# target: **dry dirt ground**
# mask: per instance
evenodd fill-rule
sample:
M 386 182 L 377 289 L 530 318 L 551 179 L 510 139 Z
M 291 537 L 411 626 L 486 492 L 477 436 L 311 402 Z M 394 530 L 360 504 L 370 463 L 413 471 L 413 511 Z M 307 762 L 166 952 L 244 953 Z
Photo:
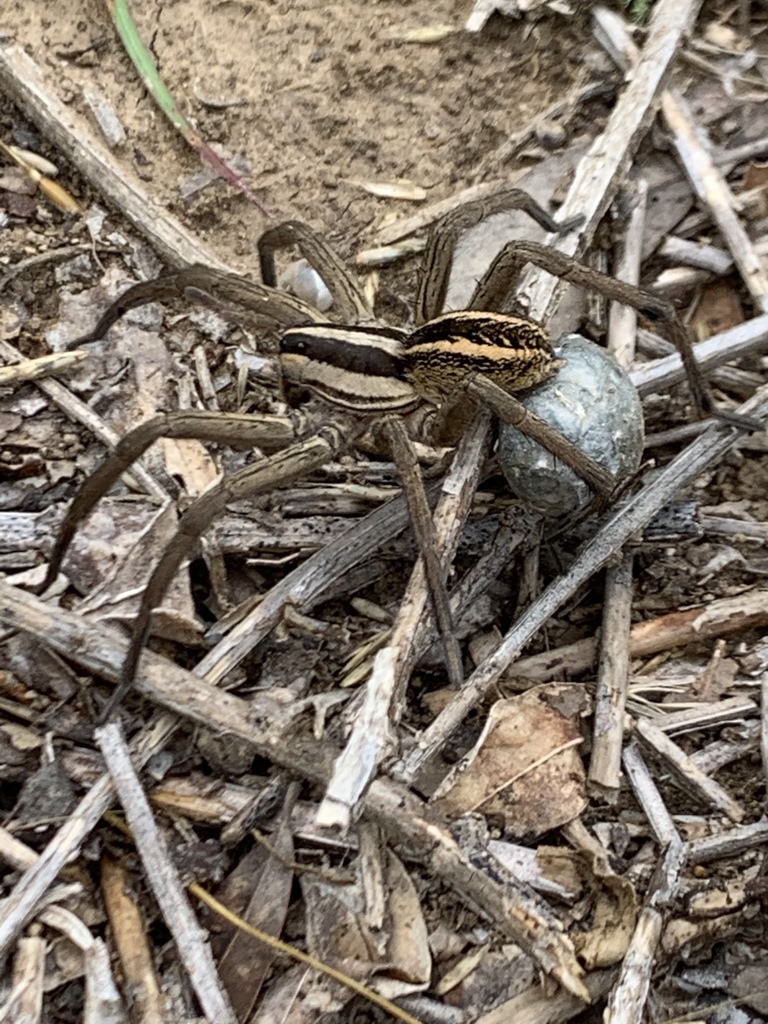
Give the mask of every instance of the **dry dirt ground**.
M 269 223 L 287 218 L 306 220 L 348 260 L 372 243 L 386 221 L 418 210 L 418 204 L 372 196 L 359 183 L 407 179 L 426 190 L 426 204 L 561 158 L 590 140 L 609 114 L 618 80 L 592 38 L 587 9 L 567 16 L 548 9 L 522 20 L 494 16 L 477 36 L 456 31 L 433 42 L 407 41 L 412 30 L 461 25 L 468 8 L 453 2 L 316 3 L 183 0 L 130 7 L 165 81 L 203 135 L 239 161 L 272 221 L 230 187 L 214 182 L 184 200 L 180 192 L 200 174 L 199 160 L 156 110 L 116 38 L 105 4 L 5 0 L 0 7 L 0 40 L 19 42 L 52 77 L 58 98 L 83 112 L 86 88 L 108 99 L 128 135 L 116 154 L 154 197 L 234 269 L 254 273 L 255 240 Z M 749 712 L 678 742 L 711 757 L 704 768 L 741 801 L 749 825 L 761 820 L 765 796 L 756 703 L 767 660 L 764 645 L 768 462 L 759 437 L 733 451 L 690 492 L 698 531 L 691 541 L 663 540 L 639 548 L 635 560 L 634 622 L 747 595 L 756 613 L 729 641 L 716 633 L 676 654 L 640 655 L 631 665 L 636 713 L 646 701 L 692 703 L 753 697 Z M 39 852 L 101 769 L 89 727 L 100 700 L 69 665 L 18 634 L 3 633 L 2 807 L 13 833 Z M 366 462 L 367 476 L 344 458 L 310 487 L 258 508 L 263 539 L 244 542 L 232 515 L 157 619 L 164 652 L 192 666 L 216 619 L 268 588 L 327 535 L 395 491 L 392 468 Z M 97 259 L 48 264 L 5 283 L 4 274 L 24 259 L 67 244 L 89 246 L 86 228 L 20 188 L 18 177 L 0 177 L 0 338 L 31 358 L 88 329 L 109 293 L 161 266 L 133 228 L 111 209 L 100 231 Z M 648 1011 L 656 1020 L 724 1001 L 711 1020 L 760 1020 L 768 959 L 761 915 L 764 886 L 760 846 L 718 868 L 692 868 L 673 914 L 678 927 L 661 954 Z M 238 389 L 234 350 L 250 344 L 208 312 L 190 317 L 180 303 L 165 314 L 156 307 L 99 351 L 99 361 L 71 379 L 71 386 L 118 434 L 153 410 L 197 404 L 254 412 L 275 407 L 268 388 L 249 384 L 245 396 Z M 165 808 L 184 871 L 213 887 L 242 862 L 256 876 L 259 853 L 245 827 L 233 846 L 222 842 L 222 825 L 259 794 L 250 821 L 272 831 L 280 805 L 297 799 L 287 777 L 243 744 L 220 749 L 213 737 L 189 727 L 153 767 L 154 803 Z M 103 454 L 104 446 L 27 386 L 0 396 L 0 514 L 28 516 L 29 538 L 0 548 L 0 567 L 14 578 L 45 560 L 66 501 Z M 533 962 L 445 888 L 414 867 L 407 911 L 423 914 L 430 937 L 432 983 L 458 969 L 440 1019 L 467 1021 L 532 985 L 541 1021 L 551 989 L 538 987 Z M 553 873 L 576 888 L 559 906 L 575 936 L 622 929 L 640 904 L 659 852 L 636 801 L 625 788 L 616 807 L 595 798 L 583 815 L 610 855 L 610 877 L 596 918 L 592 852 L 572 833 L 581 861 Z M 344 595 L 282 626 L 234 680 L 248 696 L 253 685 L 274 689 L 286 703 L 336 690 L 348 653 L 379 631 L 362 606 L 351 608 Z M 72 903 L 97 936 L 127 928 L 115 893 L 135 885 L 161 982 L 174 1006 L 162 1020 L 179 1021 L 195 1007 L 165 926 L 148 894 L 130 843 L 114 820 L 96 831 L 72 875 L 87 895 Z M 746 142 L 764 131 L 764 11 L 754 4 L 746 44 L 758 54 L 748 89 L 734 97 L 700 62 L 723 57 L 699 50 L 678 75 L 715 144 Z M 156 510 L 150 502 L 120 492 L 108 517 L 94 516 L 66 569 L 74 587 L 60 594 L 64 608 L 98 593 L 120 553 L 139 538 L 138 561 L 146 567 L 161 541 L 141 539 Z M 468 627 L 467 660 L 480 660 L 534 592 L 566 566 L 576 540 L 528 552 L 492 590 Z M 343 955 L 323 934 L 345 911 L 302 873 L 302 893 L 281 881 L 287 919 L 270 925 L 297 945 L 308 945 L 303 906 L 311 907 L 311 946 L 329 960 Z M 50 932 L 43 1021 L 82 1020 L 82 960 L 68 941 Z M 60 180 L 86 208 L 103 201 L 23 115 L 0 97 L 0 138 L 42 153 L 61 166 Z M 592 637 L 599 628 L 603 589 L 595 583 L 551 620 L 535 651 Z M 181 447 L 146 465 L 167 485 L 193 493 L 207 486 L 216 467 L 200 449 Z M 729 826 L 726 815 L 697 803 L 661 769 L 663 793 L 686 840 Z M 407 730 L 422 729 L 445 701 L 439 657 L 427 658 L 408 699 Z M 418 264 L 412 259 L 379 275 L 381 307 L 403 323 L 412 304 Z M 410 571 L 412 553 L 399 548 L 362 593 L 393 614 Z M 358 848 L 325 846 L 314 838 L 298 840 L 296 858 L 326 871 L 358 864 Z M 372 970 L 418 984 L 417 942 L 398 952 L 366 949 Z M 317 986 L 280 1019 L 313 1021 L 344 1006 L 343 996 Z M 696 37 L 715 27 L 739 34 L 746 5 L 707 4 Z M 752 313 L 734 275 L 712 313 L 728 327 Z M 528 838 L 530 844 L 568 849 L 559 831 L 504 828 L 489 818 L 493 838 Z M 489 478 L 475 513 L 492 508 L 495 528 L 509 508 L 497 475 Z M 648 407 L 654 430 L 682 412 L 683 389 Z M 307 787 L 298 794 L 295 831 L 306 837 L 319 793 Z M 553 104 L 587 84 L 595 91 L 563 120 L 547 114 Z M 468 538 L 458 568 L 468 570 L 484 551 L 484 534 Z M 454 761 L 476 740 L 481 726 L 473 719 L 447 756 Z M 112 621 L 129 617 L 119 600 L 137 583 L 129 576 L 109 599 Z M 732 395 L 761 381 L 765 366 L 754 356 Z M 340 746 L 349 723 L 329 706 L 328 737 Z M 387 889 L 406 887 L 390 854 L 382 855 Z M 582 952 L 596 974 L 616 960 Z M 578 721 L 577 698 L 569 690 L 557 698 Z M 691 237 L 719 244 L 706 219 Z M 688 916 L 689 905 L 710 888 L 713 902 Z M 241 466 L 243 454 L 216 453 L 226 469 Z M 137 726 L 147 706 L 134 697 L 127 707 Z M 594 668 L 555 671 L 593 683 Z M 282 962 L 270 978 L 272 995 L 288 975 Z M 672 229 L 670 187 L 659 237 Z M 212 374 L 212 397 L 197 378 L 202 365 Z M 430 1021 L 437 999 L 411 1010 Z M 663 143 L 660 135 L 643 146 L 646 159 Z M 56 758 L 49 758 L 46 731 L 55 735 Z M 671 445 L 653 452 L 662 463 L 674 452 Z M 228 936 L 217 936 L 215 953 L 222 955 Z M 358 1020 L 374 1019 L 363 1002 Z M 357 916 L 344 922 L 356 936 Z
M 583 72 L 588 40 L 584 18 L 544 19 L 536 24 L 495 18 L 481 37 L 456 33 L 432 45 L 399 42 L 406 30 L 460 22 L 460 5 L 453 3 L 420 4 L 202 3 L 132 4 L 132 13 L 168 87 L 182 103 L 206 139 L 245 156 L 255 190 L 276 219 L 300 218 L 326 234 L 345 256 L 356 251 L 368 230 L 392 205 L 363 193 L 349 181 L 409 178 L 426 189 L 431 199 L 446 198 L 462 187 L 500 175 L 493 153 L 507 138 L 564 95 Z M 56 68 L 62 94 L 77 103 L 81 88 L 89 86 L 109 98 L 129 135 L 123 154 L 158 199 L 242 269 L 252 268 L 254 238 L 264 229 L 264 219 L 234 192 L 217 188 L 186 206 L 178 197 L 178 184 L 199 170 L 197 158 L 168 128 L 119 47 L 104 4 L 49 4 L 17 4 L 0 22 L 0 30 L 29 48 L 41 63 Z

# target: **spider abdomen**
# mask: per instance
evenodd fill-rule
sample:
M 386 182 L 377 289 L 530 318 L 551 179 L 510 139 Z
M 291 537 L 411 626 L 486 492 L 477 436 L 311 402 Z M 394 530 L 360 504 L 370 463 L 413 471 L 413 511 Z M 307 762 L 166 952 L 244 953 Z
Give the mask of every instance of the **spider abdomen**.
M 511 392 L 523 390 L 545 381 L 563 365 L 554 355 L 550 341 L 544 329 L 534 321 L 511 315 L 472 311 L 446 314 L 428 322 L 411 334 L 403 343 L 403 359 L 408 377 L 418 392 L 425 397 L 448 395 L 468 374 L 479 373 L 488 377 L 505 390 Z

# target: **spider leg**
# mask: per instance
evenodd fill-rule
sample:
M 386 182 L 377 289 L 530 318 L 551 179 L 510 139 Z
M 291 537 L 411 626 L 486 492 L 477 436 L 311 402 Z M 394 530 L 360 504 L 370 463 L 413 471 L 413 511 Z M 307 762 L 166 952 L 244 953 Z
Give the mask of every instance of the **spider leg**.
M 476 288 L 471 304 L 472 309 L 489 310 L 502 308 L 507 296 L 515 290 L 523 267 L 529 262 L 556 276 L 582 287 L 591 288 L 607 298 L 629 306 L 659 325 L 668 340 L 674 343 L 681 357 L 695 407 L 700 415 L 709 414 L 744 430 L 762 430 L 762 424 L 758 421 L 720 411 L 716 407 L 707 383 L 696 360 L 688 333 L 671 303 L 648 291 L 615 279 L 582 264 L 574 258 L 542 244 L 528 241 L 512 241 L 505 246 Z
M 488 406 L 497 417 L 533 439 L 577 474 L 601 499 L 610 498 L 615 492 L 616 482 L 613 476 L 575 444 L 526 407 L 506 390 L 487 376 L 477 373 L 467 376 L 447 397 L 436 414 L 431 434 L 432 443 L 453 446 L 475 412 L 479 402 Z
M 287 221 L 263 232 L 258 241 L 258 247 L 262 280 L 270 288 L 277 288 L 277 275 L 274 255 L 278 250 L 295 245 L 304 257 L 323 279 L 334 297 L 335 308 L 341 320 L 352 323 L 363 323 L 374 318 L 373 310 L 361 288 L 337 253 L 307 225 L 298 221 Z
M 402 420 L 390 415 L 382 423 L 382 430 L 403 481 L 403 488 L 412 525 L 422 559 L 437 630 L 442 641 L 450 684 L 458 690 L 463 684 L 463 671 L 460 648 L 456 635 L 446 584 L 446 567 L 440 553 L 440 546 L 415 452 Z
M 562 434 L 487 377 L 477 374 L 466 382 L 466 390 L 470 395 L 483 401 L 500 418 L 535 440 L 571 469 L 592 488 L 600 498 L 610 498 L 615 491 L 616 482 L 612 475 Z
M 581 223 L 582 217 L 559 225 L 526 191 L 516 188 L 507 188 L 481 199 L 466 204 L 450 212 L 437 222 L 430 233 L 422 265 L 422 272 L 416 300 L 415 321 L 418 327 L 438 316 L 443 310 L 452 266 L 454 250 L 460 235 L 489 216 L 512 209 L 519 209 L 527 214 L 541 227 L 552 233 L 564 233 Z
M 131 640 L 122 670 L 120 683 L 100 715 L 100 724 L 108 719 L 133 685 L 140 656 L 148 637 L 152 610 L 160 604 L 177 570 L 194 543 L 230 502 L 265 493 L 298 479 L 327 462 L 342 443 L 337 432 L 329 430 L 330 439 L 319 435 L 297 444 L 271 457 L 249 465 L 223 480 L 193 502 L 181 518 L 176 532 L 155 568 L 144 591 L 133 629 Z
M 209 303 L 225 310 L 233 306 L 243 307 L 251 313 L 284 326 L 325 321 L 319 312 L 310 305 L 295 297 L 237 275 L 196 264 L 182 270 L 161 274 L 158 278 L 131 286 L 109 306 L 91 332 L 67 344 L 66 348 L 70 349 L 101 339 L 114 324 L 128 311 L 154 301 L 165 301 L 183 295 L 199 301 L 204 297 Z
M 289 444 L 294 438 L 293 425 L 287 417 L 256 417 L 241 415 L 223 415 L 217 412 L 194 411 L 165 414 L 155 417 L 129 432 L 80 487 L 60 526 L 49 561 L 45 579 L 34 591 L 39 595 L 44 594 L 56 578 L 78 525 L 119 478 L 156 440 L 162 437 L 189 438 L 225 443 L 234 440 L 271 451 Z

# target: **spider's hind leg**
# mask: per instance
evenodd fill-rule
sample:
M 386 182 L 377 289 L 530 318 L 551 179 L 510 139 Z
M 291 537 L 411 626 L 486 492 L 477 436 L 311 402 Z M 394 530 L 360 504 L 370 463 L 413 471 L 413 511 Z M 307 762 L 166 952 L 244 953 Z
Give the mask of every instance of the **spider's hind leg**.
M 543 207 L 526 192 L 518 188 L 506 188 L 481 199 L 464 204 L 438 220 L 431 230 L 423 260 L 421 277 L 416 301 L 415 316 L 416 325 L 420 326 L 436 317 L 443 311 L 453 260 L 453 253 L 460 235 L 488 217 L 509 210 L 517 209 L 526 213 L 541 227 L 554 234 L 564 233 L 581 223 L 581 217 L 559 225 Z M 470 304 L 471 309 L 478 308 Z
M 149 635 L 152 611 L 160 605 L 176 572 L 201 535 L 229 503 L 267 493 L 302 477 L 330 460 L 343 444 L 341 437 L 333 430 L 328 430 L 258 462 L 247 465 L 199 496 L 189 507 L 180 519 L 177 530 L 154 569 L 143 593 L 138 613 L 134 622 L 130 644 L 122 668 L 120 683 L 101 713 L 99 723 L 107 721 L 134 683 L 141 655 Z
M 195 410 L 160 415 L 143 423 L 127 434 L 81 486 L 66 513 L 54 543 L 45 578 L 36 590 L 37 594 L 44 594 L 57 577 L 78 525 L 88 516 L 98 502 L 141 455 L 160 437 L 189 438 L 227 443 L 233 439 L 271 451 L 291 443 L 294 438 L 293 426 L 287 416 L 257 417 Z
M 609 499 L 616 491 L 616 481 L 611 474 L 575 444 L 552 427 L 492 380 L 478 373 L 470 376 L 449 395 L 436 415 L 433 430 L 433 442 L 441 444 L 456 444 L 456 424 L 463 427 L 465 419 L 476 411 L 478 401 L 487 405 L 499 419 L 529 436 L 566 465 L 592 488 L 601 499 Z
M 762 425 L 758 421 L 721 411 L 716 407 L 708 385 L 696 360 L 688 333 L 672 304 L 648 291 L 613 278 L 586 266 L 573 257 L 547 246 L 528 241 L 512 241 L 505 246 L 476 288 L 471 304 L 473 309 L 485 310 L 502 308 L 507 296 L 516 289 L 523 269 L 529 262 L 556 276 L 579 286 L 592 289 L 608 299 L 629 306 L 658 324 L 666 338 L 674 344 L 681 357 L 695 407 L 700 415 L 711 415 L 743 430 L 762 430 Z

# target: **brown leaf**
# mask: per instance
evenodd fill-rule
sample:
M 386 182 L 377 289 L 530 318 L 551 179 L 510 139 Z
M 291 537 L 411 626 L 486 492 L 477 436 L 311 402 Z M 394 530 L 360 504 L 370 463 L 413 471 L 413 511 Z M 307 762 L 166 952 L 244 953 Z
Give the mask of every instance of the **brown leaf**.
M 594 890 L 593 905 L 590 917 L 590 926 L 587 931 L 574 931 L 572 935 L 575 947 L 580 959 L 589 971 L 610 966 L 621 961 L 626 953 L 635 928 L 638 912 L 636 893 L 630 882 L 616 875 L 610 875 L 599 878 L 595 875 L 591 880 Z
M 292 864 L 294 851 L 292 833 L 289 823 L 283 822 L 273 838 L 271 855 L 264 861 L 260 871 L 250 876 L 251 895 L 246 909 L 242 916 L 251 925 L 274 936 L 281 935 L 289 905 L 293 878 Z M 234 934 L 219 964 L 219 973 L 239 1020 L 245 1021 L 253 1009 L 264 981 L 277 954 L 275 950 L 245 932 L 238 929 Z
M 583 687 L 536 687 L 517 698 L 498 701 L 492 708 L 482 735 L 473 749 L 447 777 L 435 795 L 434 801 L 441 812 L 453 817 L 475 810 L 502 817 L 506 828 L 518 836 L 540 835 L 577 817 L 586 805 L 584 769 L 576 748 L 581 741 L 576 703 L 568 717 L 556 706 L 568 704 L 566 691 L 579 690 L 583 695 Z
M 430 981 L 432 966 L 426 929 L 417 892 L 404 866 L 391 851 L 383 851 L 383 885 L 386 896 L 385 918 L 382 927 L 372 934 L 365 921 L 363 884 L 332 885 L 320 879 L 306 877 L 301 880 L 307 908 L 307 944 L 314 956 L 358 979 L 371 979 L 367 982 L 387 999 L 425 989 Z
M 400 860 L 390 851 L 385 851 L 384 884 L 388 893 L 387 906 L 387 920 L 390 930 L 386 951 L 389 964 L 385 977 L 377 977 L 373 985 L 379 993 L 391 999 L 403 994 L 426 988 L 430 981 L 432 966 L 426 926 L 423 918 L 419 899 L 414 883 Z
M 744 322 L 744 311 L 737 291 L 726 282 L 716 281 L 704 287 L 691 320 L 691 328 L 697 340 L 704 340 Z

